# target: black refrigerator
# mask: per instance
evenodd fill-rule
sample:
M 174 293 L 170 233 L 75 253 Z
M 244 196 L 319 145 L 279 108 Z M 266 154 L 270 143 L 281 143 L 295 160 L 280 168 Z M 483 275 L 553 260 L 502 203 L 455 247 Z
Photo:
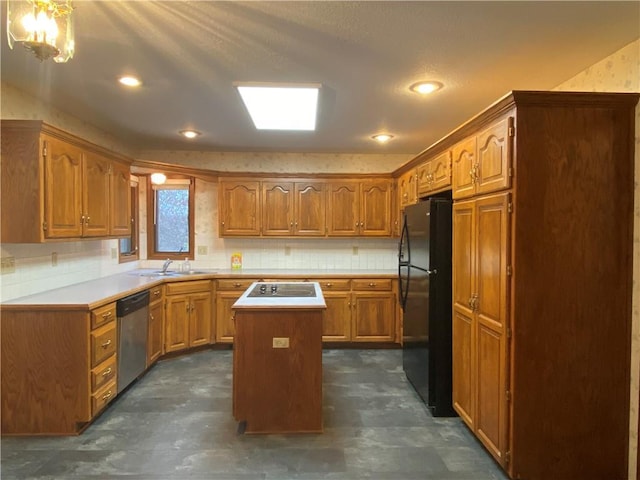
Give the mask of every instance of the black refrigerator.
M 399 272 L 400 300 L 403 311 L 403 367 L 408 379 L 434 416 L 456 416 L 452 403 L 452 282 L 451 263 L 452 207 L 451 198 L 433 198 L 405 207 L 403 225 L 399 248 Z

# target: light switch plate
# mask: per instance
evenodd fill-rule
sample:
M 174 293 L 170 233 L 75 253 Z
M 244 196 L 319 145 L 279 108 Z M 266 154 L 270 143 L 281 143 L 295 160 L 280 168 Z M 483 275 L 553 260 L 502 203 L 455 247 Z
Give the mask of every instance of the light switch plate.
M 51 262 L 52 266 L 57 266 L 58 262 L 58 253 L 56 252 L 52 252 L 51 257 Z
M 0 274 L 7 274 L 14 273 L 15 271 L 15 257 L 3 257 L 2 256 L 0 266 L 1 264 Z
M 289 348 L 289 337 L 273 337 L 273 342 L 272 344 L 273 348 Z
M 111 257 L 112 259 L 116 259 L 118 256 L 118 249 L 116 248 L 111 248 Z
M 197 247 L 197 253 L 200 255 L 207 255 L 208 253 L 208 248 L 206 245 L 202 245 Z

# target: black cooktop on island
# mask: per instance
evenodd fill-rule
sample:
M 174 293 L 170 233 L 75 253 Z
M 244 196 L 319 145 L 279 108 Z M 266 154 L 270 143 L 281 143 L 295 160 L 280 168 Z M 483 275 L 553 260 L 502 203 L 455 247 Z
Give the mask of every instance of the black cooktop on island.
M 313 284 L 299 282 L 295 283 L 260 283 L 255 286 L 247 296 L 248 297 L 316 297 L 315 288 Z

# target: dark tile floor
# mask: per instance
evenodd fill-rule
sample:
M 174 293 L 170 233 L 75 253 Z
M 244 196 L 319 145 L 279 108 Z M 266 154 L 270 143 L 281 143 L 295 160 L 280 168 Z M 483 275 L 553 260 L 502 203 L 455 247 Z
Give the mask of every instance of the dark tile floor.
M 494 480 L 507 478 L 458 418 L 433 418 L 403 376 L 401 350 L 326 350 L 323 355 L 324 433 L 311 435 L 239 435 L 231 413 L 231 351 L 208 350 L 160 362 L 109 407 L 82 435 L 74 437 L 2 437 L 0 475 L 2 479 L 107 479 L 124 477 L 128 480 L 152 479 L 251 480 L 373 479 L 386 480 Z

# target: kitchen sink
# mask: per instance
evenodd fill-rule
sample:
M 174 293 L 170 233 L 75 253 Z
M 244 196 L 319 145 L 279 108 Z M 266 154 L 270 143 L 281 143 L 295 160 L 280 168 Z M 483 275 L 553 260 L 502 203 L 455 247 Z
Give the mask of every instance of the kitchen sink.
M 145 277 L 174 277 L 195 275 L 210 274 L 215 274 L 215 271 L 209 271 L 191 270 L 186 272 L 182 272 L 171 270 L 165 272 L 159 271 L 150 271 L 138 272 L 137 275 Z
M 169 271 L 164 272 L 160 271 L 153 271 L 151 272 L 145 272 L 139 273 L 140 276 L 147 277 L 165 277 L 178 276 L 179 272 Z
M 250 297 L 316 297 L 316 292 L 313 284 L 303 283 L 298 282 L 298 283 L 258 283 L 247 296 Z

